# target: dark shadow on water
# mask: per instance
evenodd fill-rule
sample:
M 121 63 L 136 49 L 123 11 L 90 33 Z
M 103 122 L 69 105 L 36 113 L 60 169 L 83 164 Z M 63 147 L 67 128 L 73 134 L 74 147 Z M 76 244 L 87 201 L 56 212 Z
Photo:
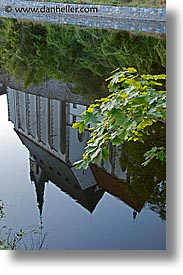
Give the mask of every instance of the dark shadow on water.
M 138 262 L 142 260 L 161 262 L 174 261 L 178 258 L 178 238 L 177 234 L 178 220 L 178 207 L 177 203 L 178 185 L 177 187 L 178 179 L 178 161 L 176 157 L 178 150 L 177 140 L 176 139 L 179 126 L 178 123 L 178 113 L 173 111 L 177 109 L 178 97 L 178 93 L 176 69 L 178 64 L 177 39 L 178 41 L 178 27 L 176 17 L 177 17 L 176 13 L 168 12 L 167 17 L 167 33 L 168 37 L 167 46 L 167 52 L 168 60 L 167 58 L 168 90 L 168 115 L 167 138 L 168 157 L 167 168 L 167 179 L 168 183 L 167 202 L 168 206 L 167 221 L 167 251 L 125 251 L 121 250 L 117 251 L 81 251 L 20 251 L 10 252 L 9 254 L 12 261 L 16 261 L 29 262 L 33 261 L 37 262 L 44 261 L 49 261 L 53 262 L 58 261 L 71 262 L 77 262 L 82 261 L 89 262 L 93 261 L 98 262 L 115 261 L 129 261 Z

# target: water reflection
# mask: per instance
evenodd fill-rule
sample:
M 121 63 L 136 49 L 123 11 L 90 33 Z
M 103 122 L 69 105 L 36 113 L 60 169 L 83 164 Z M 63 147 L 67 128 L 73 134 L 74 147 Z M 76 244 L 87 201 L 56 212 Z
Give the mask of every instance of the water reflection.
M 165 73 L 166 67 L 166 36 L 150 35 L 142 33 L 133 33 L 117 30 L 112 30 L 89 28 L 84 28 L 76 26 L 70 26 L 50 24 L 43 24 L 32 22 L 21 21 L 12 19 L 3 19 L 0 25 L 0 54 L 1 58 L 0 63 L 0 74 L 5 71 L 8 76 L 13 77 L 26 88 L 30 85 L 38 85 L 46 80 L 51 79 L 74 84 L 74 92 L 92 100 L 106 95 L 107 91 L 107 84 L 105 79 L 109 77 L 112 71 L 119 67 L 135 67 L 139 73 L 156 74 Z
M 158 161 L 152 163 L 145 168 L 141 166 L 143 160 L 143 153 L 153 146 L 165 142 L 165 125 L 157 125 L 149 131 L 145 144 L 133 143 L 127 143 L 120 147 L 110 147 L 110 157 L 108 161 L 101 162 L 96 166 L 92 166 L 87 170 L 76 170 L 73 166 L 73 162 L 80 159 L 87 141 L 89 133 L 79 134 L 76 129 L 72 129 L 72 124 L 88 106 L 89 101 L 107 95 L 107 84 L 104 80 L 110 76 L 112 70 L 128 66 L 136 67 L 140 73 L 149 73 L 156 74 L 165 72 L 166 54 L 165 47 L 166 37 L 162 36 L 123 32 L 119 30 L 109 30 L 50 24 L 41 24 L 10 19 L 3 19 L 0 25 L 0 83 L 0 95 L 7 92 L 9 120 L 13 123 L 17 136 L 29 151 L 23 149 L 15 137 L 5 120 L 1 132 L 3 139 L 1 143 L 2 168 L 1 179 L 2 183 L 1 190 L 10 190 L 11 194 L 4 192 L 4 198 L 10 205 L 7 216 L 21 226 L 26 223 L 35 224 L 39 218 L 38 211 L 44 220 L 43 226 L 51 232 L 49 243 L 49 249 L 165 249 L 165 226 L 166 200 L 165 169 Z M 34 183 L 31 187 L 27 184 L 28 180 Z M 25 159 L 29 159 L 28 167 Z M 20 162 L 17 166 L 17 156 Z M 4 119 L 5 109 L 2 113 Z M 22 203 L 28 200 L 28 204 Z M 91 216 L 92 222 L 88 221 Z
M 5 86 L 3 83 L 0 83 L 0 95 L 6 94 L 7 90 L 6 84 Z
M 30 180 L 35 184 L 35 188 L 40 215 L 42 215 L 44 203 L 44 194 L 45 186 L 49 180 L 56 185 L 60 190 L 66 193 L 78 203 L 92 213 L 106 191 L 126 203 L 133 211 L 133 218 L 135 219 L 137 215 L 145 206 L 158 213 L 161 219 L 165 220 L 165 167 L 161 166 L 159 162 L 153 162 L 151 166 L 145 168 L 141 166 L 143 153 L 150 147 L 152 142 L 164 142 L 165 132 L 165 127 L 157 124 L 157 128 L 149 129 L 150 142 L 145 143 L 145 145 L 129 143 L 119 147 L 110 147 L 110 157 L 108 161 L 103 161 L 97 166 L 93 165 L 87 170 L 76 170 L 73 166 L 74 162 L 80 159 L 89 136 L 87 131 L 79 135 L 77 130 L 72 128 L 72 123 L 76 121 L 80 115 L 87 107 L 86 103 L 81 104 L 81 97 L 77 96 L 80 103 L 73 102 L 72 94 L 69 92 L 67 100 L 55 99 L 56 94 L 47 92 L 45 96 L 16 90 L 9 88 L 7 90 L 9 120 L 14 124 L 14 128 L 22 143 L 26 146 L 30 153 L 29 161 L 30 171 Z

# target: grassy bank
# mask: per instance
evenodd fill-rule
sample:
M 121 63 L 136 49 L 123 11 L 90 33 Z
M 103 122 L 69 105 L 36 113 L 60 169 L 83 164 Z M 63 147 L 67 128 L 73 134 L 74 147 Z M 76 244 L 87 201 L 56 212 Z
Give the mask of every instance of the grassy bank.
M 125 6 L 129 6 L 146 7 L 165 7 L 166 5 L 166 0 L 64 0 L 41 0 L 39 1 L 50 2 L 56 2 L 77 4 L 75 3 L 84 4 L 99 4 L 112 5 Z

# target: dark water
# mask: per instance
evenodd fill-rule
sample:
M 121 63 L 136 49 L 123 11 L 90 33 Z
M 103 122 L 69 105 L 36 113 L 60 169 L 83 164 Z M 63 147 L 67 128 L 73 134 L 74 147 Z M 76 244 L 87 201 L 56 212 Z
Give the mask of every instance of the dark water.
M 161 250 L 166 249 L 166 202 L 165 167 L 158 162 L 154 162 L 145 168 L 141 166 L 143 154 L 150 144 L 149 140 L 144 144 L 135 144 L 129 143 L 122 146 L 110 148 L 110 159 L 86 170 L 76 170 L 72 164 L 80 159 L 89 136 L 87 132 L 79 135 L 76 129 L 72 129 L 72 124 L 87 107 L 87 100 L 100 96 L 100 94 L 94 95 L 92 88 L 96 87 L 105 94 L 106 87 L 102 87 L 103 79 L 111 67 L 115 66 L 122 61 L 120 54 L 114 58 L 111 54 L 109 63 L 103 64 L 102 59 L 94 68 L 89 66 L 89 62 L 94 63 L 88 56 L 84 59 L 83 54 L 88 51 L 88 37 L 84 31 L 79 35 L 80 39 L 85 37 L 86 47 L 78 58 L 81 64 L 69 63 L 70 58 L 74 58 L 75 48 L 70 49 L 70 57 L 58 62 L 54 54 L 49 64 L 50 55 L 46 55 L 51 49 L 49 45 L 45 46 L 45 60 L 40 65 L 40 55 L 33 53 L 33 47 L 41 49 L 43 42 L 40 37 L 45 36 L 45 27 L 37 26 L 32 26 L 32 34 L 29 26 L 25 26 L 24 43 L 26 43 L 26 34 L 35 38 L 35 31 L 40 33 L 34 45 L 29 48 L 30 59 L 18 62 L 27 55 L 23 51 L 24 44 L 19 45 L 19 56 L 16 62 L 8 63 L 5 51 L 0 65 L 11 69 L 12 74 L 18 74 L 24 83 L 24 85 L 10 79 L 4 79 L 5 86 L 1 84 L 0 109 L 0 198 L 3 202 L 5 215 L 0 221 L 1 229 L 0 234 L 5 237 L 9 227 L 13 228 L 12 233 L 24 228 L 29 232 L 31 226 L 38 225 L 38 231 L 42 233 L 40 240 L 46 234 L 42 249 L 109 249 L 132 250 L 136 249 Z M 54 76 L 57 80 L 60 74 L 64 75 L 63 79 L 68 81 L 73 80 L 75 94 L 70 90 L 71 84 L 58 86 L 57 82 L 53 81 L 51 89 L 48 81 L 43 82 L 42 86 L 38 86 L 38 82 L 42 83 L 44 76 L 49 79 Z M 19 243 L 16 249 L 37 249 L 37 235 L 28 234 L 25 240 L 26 244 Z M 151 138 L 157 142 L 166 134 L 163 125 L 156 125 L 151 131 Z M 162 71 L 163 65 L 152 60 L 151 71 Z M 146 66 L 145 61 L 139 62 L 139 67 L 143 70 Z M 37 63 L 39 66 L 39 76 L 35 72 Z M 115 32 L 109 40 L 117 39 Z M 148 47 L 152 44 L 153 39 L 149 38 Z M 54 51 L 58 46 L 55 36 L 55 40 Z M 118 33 L 118 39 L 124 35 L 123 33 Z M 103 75 L 96 74 L 99 68 Z M 112 51 L 113 42 L 107 52 Z M 59 34 L 59 26 L 54 31 Z M 34 84 L 34 88 L 24 86 Z M 74 70 L 67 74 L 73 65 Z M 90 30 L 94 39 L 94 30 Z M 27 77 L 31 65 L 31 74 Z M 78 88 L 84 96 L 79 95 Z M 53 29 L 50 35 L 54 36 Z M 68 80 L 64 74 L 65 69 Z M 57 63 L 57 68 L 52 66 Z M 12 21 L 8 28 L 12 27 Z M 147 43 L 146 37 L 143 43 Z M 103 36 L 107 37 L 106 31 Z M 78 29 L 76 32 L 78 40 Z M 25 33 L 28 27 L 29 32 Z M 13 48 L 8 50 L 13 52 Z

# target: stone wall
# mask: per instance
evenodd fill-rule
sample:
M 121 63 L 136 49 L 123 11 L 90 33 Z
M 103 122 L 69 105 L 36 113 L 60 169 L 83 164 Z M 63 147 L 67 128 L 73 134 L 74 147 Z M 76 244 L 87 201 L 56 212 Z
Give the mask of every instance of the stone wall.
M 1 0 L 0 5 L 0 17 L 4 17 L 22 19 L 32 20 L 46 22 L 52 22 L 66 24 L 72 24 L 84 26 L 107 28 L 119 29 L 124 30 L 135 30 L 139 31 L 152 32 L 165 33 L 166 27 L 166 9 L 129 7 L 124 6 L 120 7 L 113 6 L 97 5 L 82 5 L 57 3 L 49 2 L 24 1 L 6 0 Z M 38 12 L 16 12 L 15 8 L 38 8 Z M 80 12 L 81 8 L 87 8 L 88 11 L 92 8 L 96 8 L 97 12 L 84 12 Z M 68 12 L 60 12 L 59 9 L 63 8 Z M 52 9 L 57 9 L 57 12 L 48 12 Z

